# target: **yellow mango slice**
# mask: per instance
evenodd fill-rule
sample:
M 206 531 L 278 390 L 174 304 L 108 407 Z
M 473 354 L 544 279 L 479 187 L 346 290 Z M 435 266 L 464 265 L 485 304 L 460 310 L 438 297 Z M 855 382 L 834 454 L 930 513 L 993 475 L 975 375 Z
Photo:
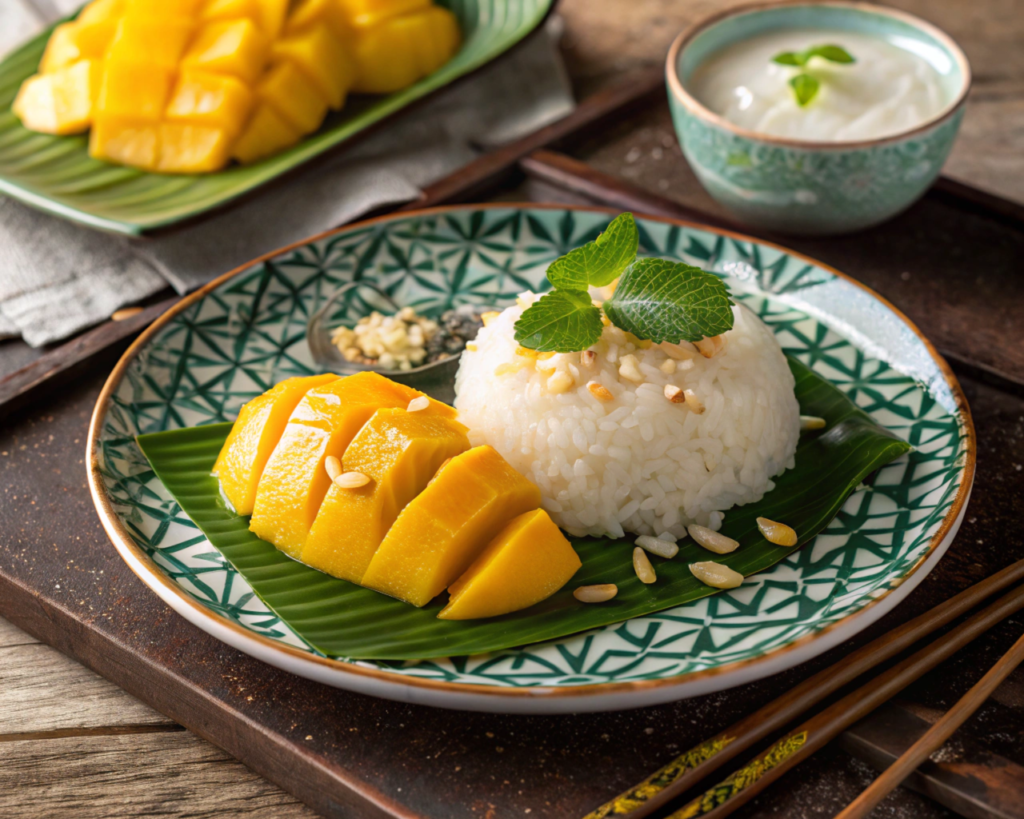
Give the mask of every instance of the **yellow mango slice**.
M 35 75 L 24 82 L 11 108 L 25 127 L 35 131 L 57 135 L 80 133 L 88 129 L 92 121 L 93 103 L 98 90 L 102 67 L 98 61 L 82 60 L 48 74 Z
M 248 402 L 242 407 L 214 465 L 213 474 L 219 478 L 223 493 L 235 511 L 242 516 L 252 514 L 258 482 L 271 453 L 276 446 L 294 409 L 310 389 L 335 381 L 338 377 L 332 373 L 314 376 L 289 378 Z
M 317 88 L 307 76 L 290 62 L 282 62 L 270 69 L 257 86 L 257 96 L 267 105 L 271 107 L 302 134 L 307 134 L 317 130 L 327 111 L 327 103 Z
M 150 64 L 108 63 L 103 75 L 97 100 L 97 116 L 130 118 L 135 120 L 156 122 L 161 119 L 170 93 L 173 74 L 171 70 Z
M 228 132 L 221 128 L 177 122 L 162 122 L 159 127 L 159 148 L 160 152 L 156 170 L 162 173 L 175 173 L 188 174 L 212 172 L 223 168 L 229 160 L 229 150 L 231 142 Z
M 432 0 L 336 0 L 346 14 L 351 25 L 362 28 L 366 28 L 374 26 L 386 19 L 393 17 L 407 14 L 430 7 Z
M 511 519 L 538 507 L 541 500 L 539 489 L 519 473 L 497 452 L 489 446 L 479 446 L 459 455 L 441 469 L 427 487 L 405 507 L 385 537 L 361 580 L 361 584 L 417 606 L 423 606 L 463 574 L 488 544 Z
M 275 62 L 290 62 L 303 72 L 317 87 L 332 109 L 341 109 L 354 77 L 354 67 L 345 45 L 341 42 L 325 27 L 315 27 L 310 29 L 285 36 L 273 45 L 272 54 Z
M 113 20 L 101 20 L 97 22 L 85 24 L 79 22 L 62 24 L 55 28 L 48 41 L 39 68 L 42 73 L 50 73 L 80 60 L 103 60 L 117 30 L 117 22 Z
M 149 20 L 171 20 L 192 19 L 204 0 L 123 0 L 123 17 L 128 18 L 137 18 Z
M 439 619 L 461 620 L 493 617 L 521 610 L 546 599 L 563 587 L 582 565 L 571 545 L 544 510 L 538 509 L 513 519 L 489 544 L 473 564 L 449 589 L 451 596 L 449 603 L 438 615 Z
M 94 115 L 90 133 L 89 152 L 92 157 L 150 170 L 155 170 L 160 156 L 159 143 L 159 124 L 153 121 L 140 120 L 129 117 L 106 115 Z
M 210 73 L 203 71 L 186 69 L 181 73 L 166 109 L 165 116 L 170 121 L 179 121 L 221 129 L 234 138 L 247 120 L 252 107 L 253 95 L 248 87 L 235 77 Z
M 232 157 L 245 165 L 275 154 L 298 142 L 302 136 L 301 132 L 287 121 L 270 106 L 263 104 L 258 104 L 245 129 L 236 141 L 232 151 Z
M 110 46 L 108 57 L 109 63 L 130 63 L 139 66 L 152 66 L 175 70 L 193 33 L 194 26 L 191 20 L 177 19 L 160 20 L 131 18 L 127 17 L 120 20 Z
M 467 450 L 470 445 L 463 426 L 454 420 L 430 415 L 423 411 L 408 412 L 404 409 L 380 409 L 366 422 L 343 454 L 344 472 L 359 472 L 372 479 L 365 486 L 349 489 L 331 485 L 316 517 L 299 559 L 304 563 L 339 578 L 359 583 L 384 537 L 402 510 L 425 486 L 443 462 Z
M 251 19 L 269 40 L 276 38 L 282 30 L 288 7 L 288 0 L 211 0 L 203 7 L 200 18 L 205 21 Z
M 461 37 L 456 19 L 448 10 L 438 7 L 431 7 L 420 12 L 387 19 L 371 28 L 360 30 L 355 43 L 355 79 L 351 89 L 355 92 L 379 94 L 396 92 L 431 73 L 446 62 L 458 49 Z
M 182 69 L 199 69 L 212 73 L 232 75 L 251 86 L 262 73 L 269 53 L 270 41 L 251 20 L 241 19 L 236 21 L 220 22 L 205 26 L 198 32 L 181 61 Z
M 344 10 L 338 0 L 302 0 L 286 19 L 285 33 L 289 35 L 307 30 L 314 27 L 326 26 L 339 41 L 350 45 L 353 40 L 353 33 Z
M 77 24 L 84 25 L 118 18 L 123 13 L 124 5 L 124 0 L 94 0 L 83 8 L 76 19 Z
M 349 444 L 373 413 L 382 408 L 403 408 L 422 393 L 371 372 L 362 372 L 311 389 L 295 408 L 275 449 L 269 458 L 258 486 L 250 528 L 253 533 L 296 558 L 301 552 L 317 513 L 331 483 L 323 463 L 328 456 L 342 457 Z M 421 412 L 452 418 L 456 414 L 453 408 L 432 400 L 430 406 Z

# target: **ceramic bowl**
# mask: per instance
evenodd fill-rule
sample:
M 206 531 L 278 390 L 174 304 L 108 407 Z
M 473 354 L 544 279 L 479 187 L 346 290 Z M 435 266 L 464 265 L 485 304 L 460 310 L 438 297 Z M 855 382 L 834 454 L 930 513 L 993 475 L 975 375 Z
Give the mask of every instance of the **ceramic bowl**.
M 764 5 L 737 7 L 701 20 L 674 41 L 667 58 L 667 85 L 673 120 L 683 152 L 704 187 L 717 201 L 747 224 L 778 231 L 801 234 L 832 235 L 855 231 L 889 219 L 915 202 L 936 179 L 955 139 L 972 77 L 966 56 L 949 36 L 925 21 L 904 12 L 860 2 L 817 2 L 785 0 Z M 714 52 L 735 43 L 776 29 L 833 28 L 880 37 L 925 59 L 939 72 L 948 103 L 936 116 L 911 130 L 874 140 L 837 142 L 793 140 L 742 129 L 706 108 L 686 89 L 694 70 Z

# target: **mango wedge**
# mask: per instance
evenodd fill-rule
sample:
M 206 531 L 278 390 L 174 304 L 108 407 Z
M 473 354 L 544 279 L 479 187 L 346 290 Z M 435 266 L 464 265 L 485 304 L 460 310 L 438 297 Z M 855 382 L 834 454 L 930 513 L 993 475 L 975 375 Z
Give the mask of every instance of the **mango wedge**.
M 338 376 L 331 374 L 287 379 L 243 406 L 215 463 L 213 474 L 220 479 L 222 492 L 239 515 L 250 515 L 253 510 L 257 486 L 269 458 L 277 444 L 294 409 L 310 389 L 336 381 Z
M 469 449 L 466 427 L 448 418 L 428 415 L 425 411 L 409 412 L 403 409 L 380 409 L 363 427 L 344 453 L 343 468 L 346 472 L 360 472 L 372 480 L 362 488 L 346 489 L 332 484 L 325 498 L 300 556 L 303 563 L 340 578 L 359 584 L 379 545 L 403 508 L 420 493 L 443 462 Z
M 92 120 L 93 103 L 98 91 L 101 65 L 95 60 L 80 60 L 48 74 L 39 74 L 26 81 L 22 86 L 12 106 L 13 111 L 27 128 L 39 132 L 59 135 L 80 133 L 88 129 Z
M 438 619 L 461 620 L 493 617 L 527 608 L 549 597 L 563 587 L 582 565 L 573 548 L 545 511 L 538 509 L 515 518 L 491 541 L 473 564 L 449 589 L 451 596 L 449 603 L 438 615 Z
M 479 446 L 459 455 L 441 469 L 423 492 L 405 507 L 384 539 L 361 580 L 361 584 L 417 606 L 423 606 L 463 575 L 487 545 L 511 519 L 538 507 L 541 499 L 539 489 L 509 465 L 501 455 L 489 446 Z
M 349 444 L 369 418 L 380 408 L 404 408 L 423 393 L 391 381 L 377 373 L 364 372 L 312 388 L 297 405 L 265 467 L 257 489 L 250 530 L 296 559 L 300 556 L 314 520 L 331 483 L 324 465 L 327 456 L 342 457 Z M 430 406 L 420 412 L 454 419 L 455 409 L 431 400 Z

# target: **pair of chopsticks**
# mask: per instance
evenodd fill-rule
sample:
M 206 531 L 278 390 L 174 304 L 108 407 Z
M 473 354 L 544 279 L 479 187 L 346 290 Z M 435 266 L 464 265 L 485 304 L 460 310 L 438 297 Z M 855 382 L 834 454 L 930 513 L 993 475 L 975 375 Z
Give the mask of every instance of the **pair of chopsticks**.
M 1020 560 L 853 652 L 838 663 L 815 674 L 780 697 L 700 745 L 694 747 L 634 787 L 587 815 L 584 819 L 641 819 L 697 785 L 704 778 L 797 718 L 869 670 L 905 651 L 918 641 L 954 621 L 985 600 L 1024 579 L 1024 560 Z M 669 819 L 718 819 L 728 815 L 849 727 L 993 626 L 1024 608 L 1024 585 L 1008 593 L 939 638 L 799 725 L 723 780 L 670 815 Z M 944 716 L 839 816 L 845 819 L 863 816 L 935 750 L 969 717 L 1006 675 L 1024 659 L 1024 637 Z

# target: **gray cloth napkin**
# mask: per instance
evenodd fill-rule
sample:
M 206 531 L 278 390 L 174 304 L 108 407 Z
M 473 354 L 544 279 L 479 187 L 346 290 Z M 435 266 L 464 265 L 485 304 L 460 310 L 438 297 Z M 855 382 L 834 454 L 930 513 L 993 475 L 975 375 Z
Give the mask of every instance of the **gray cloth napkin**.
M 476 74 L 389 122 L 386 126 L 327 161 L 316 160 L 286 182 L 252 194 L 240 204 L 191 224 L 149 238 L 131 239 L 93 231 L 35 211 L 12 200 L 0 198 L 0 336 L 19 336 L 36 347 L 58 340 L 109 317 L 117 309 L 161 290 L 167 283 L 183 294 L 258 255 L 353 219 L 375 209 L 416 199 L 422 187 L 474 159 L 478 149 L 508 142 L 567 114 L 574 105 L 569 82 L 555 45 L 560 28 L 556 18 L 544 32 Z

